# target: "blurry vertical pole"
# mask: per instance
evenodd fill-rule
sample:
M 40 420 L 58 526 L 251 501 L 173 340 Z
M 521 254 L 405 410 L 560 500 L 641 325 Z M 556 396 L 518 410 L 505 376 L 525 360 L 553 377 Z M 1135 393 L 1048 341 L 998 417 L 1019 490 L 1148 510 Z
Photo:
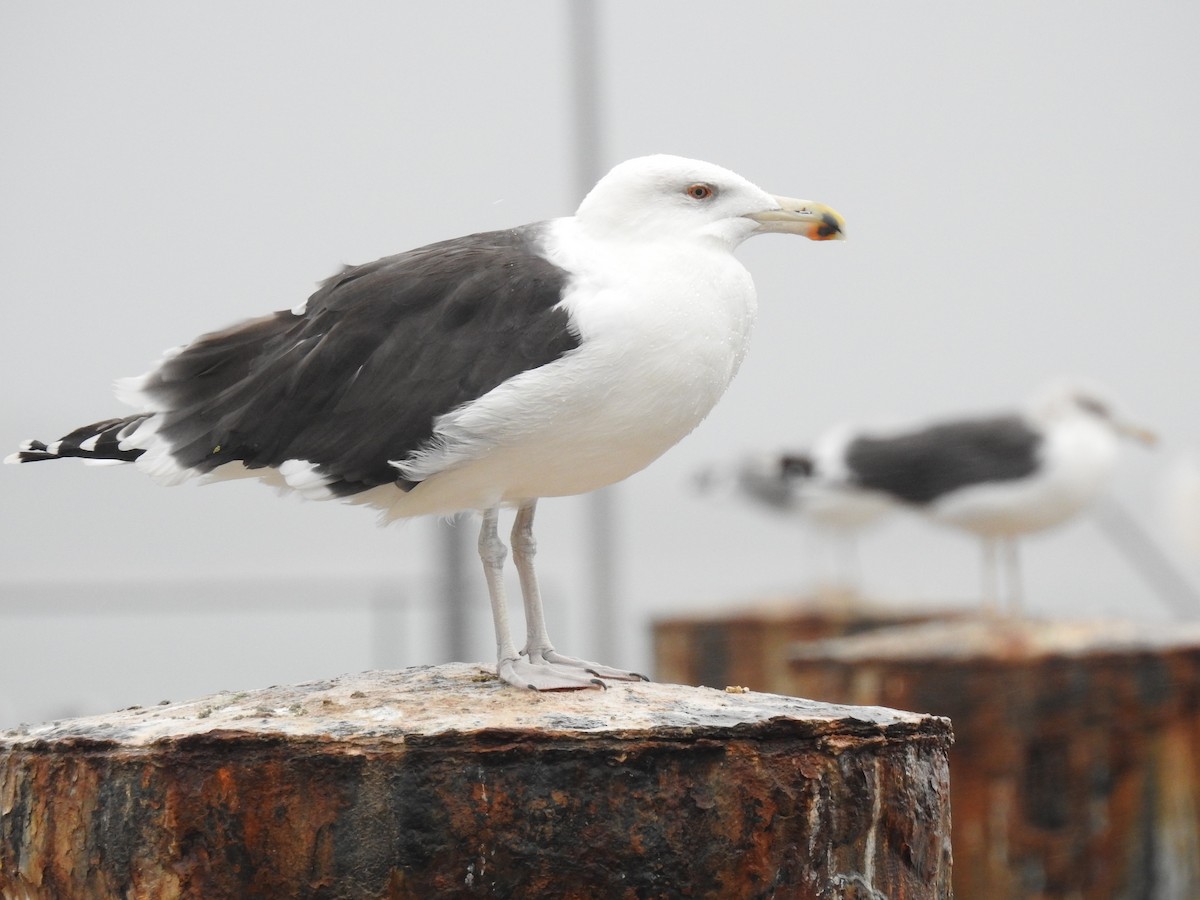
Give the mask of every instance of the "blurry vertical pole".
M 474 516 L 461 514 L 451 519 L 438 518 L 435 525 L 438 543 L 440 582 L 438 589 L 443 615 L 444 640 L 443 645 L 446 658 L 452 661 L 471 661 L 472 652 L 468 622 L 469 590 L 467 567 L 470 563 L 470 543 Z
M 602 147 L 599 96 L 599 55 L 598 0 L 572 0 L 567 4 L 572 92 L 570 99 L 573 129 L 575 197 L 581 199 L 601 176 Z M 593 615 L 590 624 L 592 658 L 616 661 L 616 611 L 615 592 L 616 570 L 616 495 L 614 487 L 607 487 L 587 495 L 588 521 L 587 537 L 591 568 L 590 603 Z
M 566 6 L 568 13 L 568 42 L 571 82 L 572 142 L 574 146 L 573 196 L 580 200 L 601 175 L 598 55 L 597 0 L 572 0 Z M 615 488 L 605 488 L 588 495 L 585 501 L 588 513 L 588 556 L 590 563 L 590 606 L 594 614 L 588 628 L 592 636 L 591 654 L 603 660 L 615 660 L 615 517 Z M 472 530 L 461 517 L 453 522 L 439 521 L 436 526 L 439 547 L 440 601 L 443 613 L 444 645 L 448 659 L 466 661 L 471 653 L 468 619 L 468 567 Z

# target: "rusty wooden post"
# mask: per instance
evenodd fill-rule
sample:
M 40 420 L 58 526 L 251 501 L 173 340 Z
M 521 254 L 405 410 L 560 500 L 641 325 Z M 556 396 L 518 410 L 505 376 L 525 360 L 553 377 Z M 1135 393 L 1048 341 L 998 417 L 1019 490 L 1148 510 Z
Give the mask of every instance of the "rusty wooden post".
M 655 684 L 615 685 L 605 692 L 535 695 L 503 686 L 477 666 L 457 664 L 357 676 L 18 729 L 0 734 L 0 897 L 252 897 L 607 897 L 948 898 L 950 861 L 946 719 L 887 710 L 842 707 L 777 696 Z
M 856 595 L 828 593 L 809 597 L 781 597 L 706 616 L 690 616 L 656 620 L 653 630 L 656 679 L 678 683 L 716 687 L 735 684 L 766 692 L 785 692 L 790 682 L 790 655 L 796 642 L 816 640 L 954 615 L 946 610 L 904 610 L 871 604 Z
M 793 664 L 791 684 L 779 689 L 834 702 L 894 705 L 952 717 L 956 740 L 951 755 L 955 896 L 961 900 L 1144 898 L 1190 900 L 1200 896 L 1200 630 L 1195 626 L 1009 621 L 984 618 L 904 627 L 818 642 L 801 648 Z

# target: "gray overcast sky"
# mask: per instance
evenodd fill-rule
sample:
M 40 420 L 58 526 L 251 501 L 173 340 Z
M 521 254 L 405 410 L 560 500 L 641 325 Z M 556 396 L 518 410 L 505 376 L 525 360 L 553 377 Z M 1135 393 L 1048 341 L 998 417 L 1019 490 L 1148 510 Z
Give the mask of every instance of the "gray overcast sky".
M 601 3 L 603 162 L 668 151 L 722 163 L 773 192 L 825 201 L 846 215 L 851 240 L 835 246 L 764 236 L 739 251 L 758 282 L 761 312 L 751 356 L 725 400 L 692 437 L 619 488 L 620 592 L 627 615 L 627 664 L 648 667 L 647 620 L 800 587 L 815 577 L 801 530 L 739 505 L 694 497 L 688 479 L 699 466 L 750 450 L 800 444 L 835 421 L 915 418 L 1011 405 L 1053 374 L 1085 374 L 1107 385 L 1130 413 L 1165 436 L 1156 453 L 1129 447 L 1113 490 L 1147 528 L 1159 534 L 1160 477 L 1170 460 L 1200 444 L 1197 405 L 1198 269 L 1200 6 L 1174 3 L 741 3 Z M 0 440 L 5 452 L 26 436 L 49 437 L 123 409 L 109 393 L 112 379 L 144 371 L 163 349 L 241 318 L 292 306 L 335 269 L 441 238 L 565 214 L 574 210 L 565 4 L 403 3 L 5 3 L 0 6 L 0 290 L 6 326 L 0 334 Z M 132 469 L 93 469 L 65 464 L 0 469 L 0 605 L 50 592 L 88 598 L 138 579 L 284 579 L 398 579 L 426 596 L 435 577 L 431 527 L 420 522 L 379 530 L 366 510 L 278 499 L 257 483 L 161 489 Z M 1027 543 L 1028 604 L 1039 613 L 1162 616 L 1162 607 L 1093 525 L 1085 521 Z M 901 520 L 869 535 L 862 549 L 869 589 L 884 598 L 964 602 L 978 592 L 977 549 L 973 540 Z M 553 633 L 564 649 L 588 654 L 587 614 L 570 603 L 586 593 L 584 506 L 570 498 L 542 504 L 539 537 Z M 1 619 L 35 655 L 0 668 L 0 686 L 85 653 L 62 628 L 31 617 Z M 223 670 L 234 679 L 317 677 L 368 664 L 321 645 L 322 624 L 304 665 Z M 231 632 L 177 631 L 179 666 L 200 667 Z M 491 658 L 486 595 L 478 581 L 478 659 Z M 200 678 L 173 689 L 199 691 L 231 686 Z

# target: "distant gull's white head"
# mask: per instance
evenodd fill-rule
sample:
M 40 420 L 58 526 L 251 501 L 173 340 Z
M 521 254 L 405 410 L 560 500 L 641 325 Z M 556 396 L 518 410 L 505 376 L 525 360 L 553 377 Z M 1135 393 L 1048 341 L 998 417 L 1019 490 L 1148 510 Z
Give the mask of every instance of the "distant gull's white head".
M 1034 394 L 1028 406 L 1031 417 L 1040 423 L 1048 425 L 1074 418 L 1085 418 L 1102 423 L 1121 436 L 1131 438 L 1148 445 L 1156 444 L 1157 438 L 1154 432 L 1119 415 L 1103 389 L 1085 380 L 1076 378 L 1060 378 L 1044 386 Z

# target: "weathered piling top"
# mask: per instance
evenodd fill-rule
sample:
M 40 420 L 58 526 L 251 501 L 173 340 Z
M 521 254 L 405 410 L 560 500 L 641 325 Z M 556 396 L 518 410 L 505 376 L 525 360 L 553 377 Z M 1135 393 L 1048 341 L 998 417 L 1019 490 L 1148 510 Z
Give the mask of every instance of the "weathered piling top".
M 852 707 L 768 694 L 654 683 L 611 683 L 607 690 L 544 693 L 520 691 L 498 681 L 491 670 L 476 664 L 457 663 L 392 671 L 373 671 L 300 684 L 217 694 L 198 699 L 0 731 L 0 750 L 62 744 L 133 748 L 203 736 L 278 738 L 359 744 L 411 743 L 441 735 L 489 733 L 532 740 L 640 737 L 650 733 L 661 740 L 733 733 L 743 737 L 776 735 L 817 739 L 905 740 L 921 736 L 943 739 L 950 733 L 946 719 L 877 707 Z
M 849 707 L 765 694 L 648 683 L 616 684 L 603 691 L 540 693 L 516 690 L 479 665 L 456 664 L 349 676 L 33 726 L 0 733 L 0 896 L 134 896 L 146 898 L 269 896 L 340 898 L 515 897 L 694 897 L 852 898 L 865 888 L 896 898 L 947 898 L 950 885 L 948 719 L 875 707 Z
M 0 734 L 0 895 L 207 898 L 211 896 L 312 896 L 322 898 L 427 898 L 433 896 L 612 898 L 671 895 L 849 899 L 864 889 L 911 900 L 949 897 L 949 720 L 877 707 L 848 707 L 765 694 L 647 683 L 560 694 L 516 690 L 480 666 L 458 664 L 359 674 L 291 686 L 217 694 L 194 701 L 22 727 Z
M 1049 620 L 980 616 L 902 625 L 849 636 L 819 640 L 794 648 L 792 658 L 798 662 L 819 661 L 850 663 L 867 660 L 916 661 L 933 664 L 940 662 L 1027 660 L 1149 652 L 1156 653 L 1200 646 L 1200 623 L 1150 623 L 1121 620 Z

